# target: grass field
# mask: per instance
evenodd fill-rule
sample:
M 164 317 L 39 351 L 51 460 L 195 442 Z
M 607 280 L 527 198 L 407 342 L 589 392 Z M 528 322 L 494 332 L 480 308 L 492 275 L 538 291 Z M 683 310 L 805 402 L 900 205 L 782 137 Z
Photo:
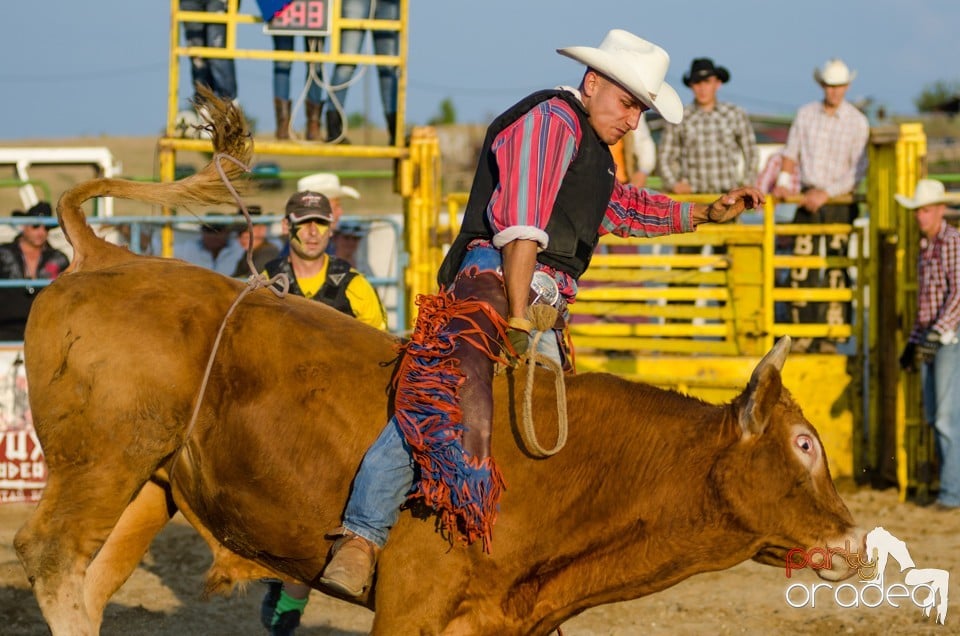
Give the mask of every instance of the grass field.
M 157 179 L 159 175 L 157 137 L 82 137 L 62 140 L 31 140 L 11 142 L 0 141 L 1 147 L 40 147 L 47 148 L 70 147 L 107 147 L 120 164 L 122 177 L 136 179 Z M 398 213 L 402 211 L 402 198 L 394 192 L 392 178 L 355 179 L 346 178 L 343 182 L 356 188 L 362 194 L 359 201 L 348 199 L 342 201 L 346 215 L 357 215 Z M 259 156 L 255 154 L 254 162 L 264 160 L 278 163 L 282 172 L 298 173 L 333 171 L 388 171 L 392 169 L 392 161 L 382 159 L 338 159 L 332 158 Z M 95 176 L 90 168 L 57 166 L 36 168 L 31 171 L 31 178 L 42 180 L 49 190 L 51 199 L 54 203 L 64 191 L 76 183 Z M 266 213 L 281 213 L 286 200 L 296 190 L 296 179 L 284 181 L 280 190 L 263 190 L 246 202 L 260 204 Z M 9 186 L 0 188 L 0 216 L 8 216 L 12 210 L 23 208 L 18 189 Z M 116 201 L 114 214 L 119 215 L 154 215 L 160 211 L 136 202 Z M 209 158 L 201 153 L 184 152 L 176 154 L 177 165 L 200 169 Z M 222 212 L 234 212 L 235 206 L 224 206 L 216 210 Z M 14 179 L 15 175 L 12 169 L 0 179 Z M 205 209 L 191 211 L 200 214 L 211 211 Z

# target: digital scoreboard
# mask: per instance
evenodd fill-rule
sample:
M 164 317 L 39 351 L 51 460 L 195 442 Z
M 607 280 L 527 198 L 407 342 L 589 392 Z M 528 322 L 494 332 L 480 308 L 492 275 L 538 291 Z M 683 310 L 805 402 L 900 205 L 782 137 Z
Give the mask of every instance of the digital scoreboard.
M 271 35 L 291 35 L 322 36 L 329 35 L 331 15 L 330 17 L 331 4 L 330 0 L 294 0 L 273 16 L 269 22 L 265 23 L 264 32 Z

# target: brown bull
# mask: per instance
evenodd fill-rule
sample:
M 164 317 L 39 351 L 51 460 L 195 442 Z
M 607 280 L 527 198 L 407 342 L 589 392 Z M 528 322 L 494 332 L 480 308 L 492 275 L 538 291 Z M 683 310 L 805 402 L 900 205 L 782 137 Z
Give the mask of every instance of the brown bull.
M 229 317 L 216 347 L 217 332 L 244 284 L 179 261 L 140 257 L 98 239 L 85 223 L 79 204 L 93 196 L 112 195 L 168 205 L 228 200 L 211 167 L 178 184 L 137 184 L 116 180 L 92 180 L 64 194 L 57 209 L 75 252 L 74 270 L 39 294 L 26 333 L 26 360 L 34 422 L 48 462 L 50 479 L 42 500 L 14 542 L 45 618 L 54 634 L 96 634 L 107 602 L 136 567 L 151 541 L 178 509 L 207 540 L 215 552 L 206 592 L 229 592 L 236 584 L 275 573 L 313 583 L 325 562 L 330 543 L 323 534 L 338 525 L 354 471 L 388 418 L 395 340 L 318 303 L 257 290 L 246 295 Z M 818 435 L 780 381 L 788 343 L 783 341 L 758 364 L 743 395 L 722 406 L 604 374 L 585 374 L 567 379 L 570 431 L 567 448 L 547 461 L 525 453 L 517 435 L 523 383 L 508 374 L 496 380 L 494 452 L 508 483 L 490 553 L 439 537 L 434 518 L 404 513 L 383 554 L 373 595 L 363 601 L 375 612 L 375 634 L 545 634 L 588 607 L 650 595 L 697 573 L 727 568 L 748 559 L 781 566 L 788 549 L 860 544 L 861 538 L 833 486 Z M 250 152 L 237 111 L 215 102 L 216 145 L 244 161 Z M 542 429 L 557 425 L 552 377 L 540 377 L 532 404 Z M 836 579 L 853 573 L 839 564 L 821 575 Z M 229 162 L 224 166 L 231 177 L 239 170 Z M 215 355 L 202 391 L 211 350 Z

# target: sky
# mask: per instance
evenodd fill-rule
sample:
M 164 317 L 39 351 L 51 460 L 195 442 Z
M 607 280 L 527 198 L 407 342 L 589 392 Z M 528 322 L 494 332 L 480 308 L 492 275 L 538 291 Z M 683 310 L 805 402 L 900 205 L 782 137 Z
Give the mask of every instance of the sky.
M 810 0 L 802 3 L 773 0 L 673 0 L 658 2 L 631 0 L 410 0 L 407 123 L 422 124 L 436 114 L 443 99 L 451 99 L 459 122 L 484 123 L 532 90 L 579 82 L 583 67 L 554 51 L 562 46 L 597 46 L 610 28 L 623 28 L 662 46 L 672 57 L 667 79 L 687 103 L 693 96 L 680 80 L 694 57 L 710 57 L 730 70 L 731 78 L 718 95 L 756 114 L 791 115 L 798 106 L 822 96 L 811 72 L 830 58 L 841 57 L 857 74 L 847 99 L 871 98 L 892 114 L 913 115 L 915 98 L 935 81 L 958 82 L 960 3 L 955 0 Z M 89 136 L 150 136 L 162 132 L 166 114 L 170 35 L 169 0 L 79 2 L 74 0 L 4 0 L 3 20 L 7 27 L 0 41 L 0 140 L 50 139 Z M 246 111 L 272 130 L 273 120 L 270 62 L 242 61 L 238 63 L 239 101 Z M 347 98 L 347 112 L 368 112 L 373 122 L 382 122 L 377 83 L 373 75 L 355 84 Z M 240 47 L 271 47 L 260 25 L 240 25 Z M 181 74 L 181 101 L 187 105 L 189 74 L 184 62 Z M 240 11 L 258 13 L 254 0 L 243 0 Z M 303 77 L 302 64 L 292 72 L 295 82 Z

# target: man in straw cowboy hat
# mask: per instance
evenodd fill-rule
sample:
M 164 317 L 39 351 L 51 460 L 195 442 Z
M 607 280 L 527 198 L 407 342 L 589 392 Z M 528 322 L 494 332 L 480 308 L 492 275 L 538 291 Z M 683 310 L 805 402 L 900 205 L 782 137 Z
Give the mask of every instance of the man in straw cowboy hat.
M 937 450 L 940 462 L 940 487 L 936 507 L 941 510 L 960 509 L 960 391 L 960 346 L 957 335 L 960 330 L 960 232 L 944 220 L 948 202 L 960 204 L 960 197 L 946 194 L 943 183 L 935 180 L 923 179 L 917 183 L 913 198 L 898 194 L 894 196 L 900 205 L 915 212 L 920 232 L 920 250 L 918 260 L 918 308 L 914 324 L 900 359 L 901 369 L 916 371 L 918 356 L 921 361 L 924 412 L 926 418 L 935 431 Z
M 488 129 L 461 229 L 439 271 L 440 294 L 421 298 L 417 325 L 398 369 L 394 416 L 367 453 L 357 475 L 332 558 L 319 581 L 344 595 L 359 596 L 370 582 L 377 557 L 408 493 L 437 510 L 447 531 L 462 531 L 467 542 L 479 538 L 488 549 L 503 482 L 490 455 L 492 407 L 491 385 L 495 359 L 523 355 L 535 328 L 527 314 L 532 302 L 550 304 L 559 310 L 560 320 L 539 339 L 540 353 L 560 364 L 565 306 L 575 298 L 578 278 L 585 271 L 600 235 L 647 236 L 694 231 L 700 223 L 727 221 L 763 202 L 763 195 L 752 187 L 732 190 L 709 205 L 676 202 L 661 194 L 618 183 L 609 147 L 635 128 L 643 111 L 653 108 L 669 122 L 679 122 L 684 110 L 675 90 L 664 81 L 670 59 L 664 49 L 623 30 L 612 30 L 597 47 L 560 48 L 557 52 L 588 66 L 578 88 L 564 87 L 530 94 L 495 119 Z
M 867 118 L 845 99 L 850 84 L 857 74 L 839 59 L 831 59 L 812 73 L 824 92 L 822 100 L 804 105 L 799 109 L 790 129 L 783 154 L 781 170 L 773 194 L 780 198 L 798 194 L 792 190 L 794 168 L 799 168 L 802 203 L 798 208 L 793 222 L 799 224 L 849 224 L 858 216 L 858 206 L 854 203 L 827 204 L 828 200 L 853 193 L 866 171 L 866 144 L 870 133 Z M 849 308 L 837 302 L 823 303 L 802 302 L 793 305 L 791 312 L 794 323 L 849 323 Z M 801 268 L 790 271 L 791 287 L 822 287 L 825 279 L 830 288 L 847 288 L 847 273 L 843 268 L 829 269 L 822 276 L 819 270 Z M 793 250 L 795 255 L 809 256 L 819 252 L 820 235 L 797 235 Z M 823 339 L 815 342 L 809 338 L 797 338 L 794 349 L 835 353 L 837 343 Z M 846 234 L 825 236 L 827 256 L 845 256 L 849 238 Z

